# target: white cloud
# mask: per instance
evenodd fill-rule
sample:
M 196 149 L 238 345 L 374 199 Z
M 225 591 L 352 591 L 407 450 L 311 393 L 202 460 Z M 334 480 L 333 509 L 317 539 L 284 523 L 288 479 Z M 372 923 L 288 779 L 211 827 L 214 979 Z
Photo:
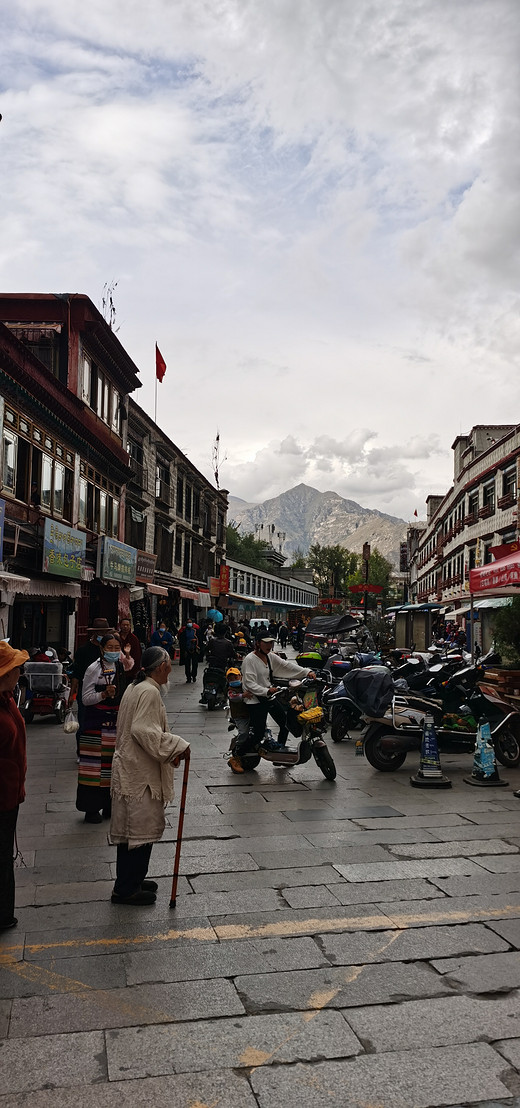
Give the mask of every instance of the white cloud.
M 256 499 L 304 478 L 409 514 L 426 493 L 447 487 L 451 473 L 450 443 L 458 432 L 485 418 L 508 424 L 517 401 L 519 238 L 517 195 L 520 149 L 518 61 L 520 40 L 517 0 L 319 0 L 218 0 L 147 0 L 89 0 L 15 0 L 4 17 L 0 62 L 3 86 L 0 143 L 4 183 L 0 235 L 0 277 L 4 290 L 85 290 L 98 304 L 105 281 L 116 278 L 119 335 L 143 371 L 142 405 L 153 411 L 153 344 L 157 338 L 168 364 L 159 410 L 166 430 L 209 473 L 210 443 L 218 422 L 229 458 L 229 474 Z

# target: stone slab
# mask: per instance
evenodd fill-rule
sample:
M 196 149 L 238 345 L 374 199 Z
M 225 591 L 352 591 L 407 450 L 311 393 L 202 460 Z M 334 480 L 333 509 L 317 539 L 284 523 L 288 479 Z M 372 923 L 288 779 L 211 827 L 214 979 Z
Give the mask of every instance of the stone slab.
M 368 1004 L 383 1004 L 415 998 L 444 995 L 451 991 L 445 981 L 424 964 L 408 965 L 401 963 L 388 963 L 377 965 L 363 965 L 334 968 L 242 976 L 236 978 L 235 983 L 247 1012 L 251 1014 L 272 1011 L 286 1011 L 290 1009 L 309 1010 L 325 1008 L 343 1008 Z
M 505 1059 L 513 1065 L 515 1069 L 520 1070 L 520 1038 L 512 1038 L 505 1041 L 499 1041 L 494 1044 L 496 1050 L 500 1052 Z
M 111 880 L 111 863 L 103 862 L 90 862 L 80 866 L 68 866 L 64 864 L 54 866 L 42 867 L 36 866 L 15 868 L 15 881 L 17 886 L 32 884 L 39 886 L 47 884 L 55 884 L 106 881 Z
M 136 1108 L 136 1105 L 146 1104 L 148 1108 L 220 1108 L 258 1108 L 258 1103 L 244 1077 L 220 1069 L 209 1073 L 203 1073 L 137 1080 L 129 1082 L 109 1082 L 71 1088 L 60 1088 L 59 1093 L 52 1089 L 28 1093 L 0 1095 L 0 1108 L 93 1108 Z
M 306 850 L 288 850 L 281 856 L 279 852 L 266 850 L 263 842 L 258 842 L 256 846 L 251 849 L 251 856 L 261 869 L 299 868 L 327 864 L 333 865 L 337 862 L 348 863 L 360 863 L 379 862 L 388 864 L 388 854 L 379 846 L 372 846 L 351 848 L 340 843 L 326 849 L 317 849 L 308 842 Z M 184 867 L 184 873 L 188 872 Z
M 228 978 L 257 971 L 260 966 L 264 972 L 320 967 L 327 965 L 327 959 L 316 943 L 309 937 L 283 939 L 247 940 L 191 944 L 189 950 L 185 942 L 178 944 L 159 944 L 153 949 L 124 955 L 128 985 L 153 982 L 182 981 L 200 979 Z
M 283 894 L 284 901 L 293 908 L 306 908 L 330 906 L 333 907 L 338 907 L 340 902 L 332 890 L 332 887 L 328 888 L 322 885 L 313 885 L 284 889 Z
M 3 1039 L 7 1037 L 11 1010 L 11 999 L 7 1000 L 0 1000 L 0 1039 Z
M 107 1052 L 109 1080 L 130 1079 L 175 1073 L 211 1070 L 218 1056 L 220 1066 L 234 1068 L 295 1062 L 305 1060 L 354 1056 L 362 1051 L 361 1045 L 340 1013 L 320 1010 L 310 1021 L 295 1013 L 274 1014 L 213 1021 L 209 1024 L 199 1023 L 184 1023 L 182 1027 L 169 1025 L 107 1032 Z
M 399 816 L 400 814 L 397 809 L 384 805 L 367 805 L 356 807 L 351 806 L 347 804 L 344 809 L 332 809 L 329 811 L 321 807 L 304 811 L 287 811 L 287 818 L 297 821 L 300 820 L 313 820 L 334 819 L 339 821 L 350 820 L 348 819 L 356 820 L 365 817 L 386 817 Z
M 441 999 L 418 1000 L 399 1005 L 359 1008 L 345 1012 L 346 1018 L 356 1034 L 371 1051 L 378 1053 L 399 1050 L 405 1042 L 409 1050 L 422 1049 L 427 1042 L 429 1047 L 484 1041 L 492 1042 L 497 1038 L 513 1038 L 520 1035 L 520 992 L 515 992 L 508 995 L 484 1000 L 476 997 L 460 996 L 445 997 Z
M 337 881 L 338 875 L 331 865 L 290 869 L 258 870 L 247 874 L 235 873 L 216 875 L 202 875 L 191 879 L 190 883 L 196 893 L 203 893 L 213 891 L 225 892 L 248 888 L 275 888 L 282 889 L 288 887 L 304 885 L 324 885 L 328 882 Z
M 101 1032 L 91 1032 L 84 1034 L 47 1035 L 43 1038 L 27 1038 L 23 1041 L 5 1040 L 0 1045 L 0 1089 L 14 1093 L 35 1090 L 87 1085 L 106 1080 L 105 1038 Z
M 512 1095 L 499 1078 L 504 1069 L 503 1059 L 486 1043 L 362 1057 L 350 1061 L 328 1062 L 313 1066 L 301 1064 L 290 1067 L 261 1067 L 251 1074 L 251 1084 L 257 1096 L 260 1108 L 301 1108 L 358 1108 L 434 1108 Z M 348 1089 L 348 1102 L 344 1099 Z
M 39 962 L 51 958 L 72 958 L 104 953 L 108 954 L 144 950 L 172 943 L 185 944 L 217 942 L 217 937 L 207 918 L 176 919 L 174 909 L 167 920 L 151 917 L 144 921 L 138 911 L 125 919 L 123 927 L 114 920 L 111 925 L 104 927 L 101 935 L 97 927 L 60 928 L 54 931 L 31 932 L 24 946 L 24 956 L 26 960 Z
M 435 835 L 430 831 L 419 829 L 408 830 L 403 828 L 404 830 L 339 832 L 310 834 L 307 836 L 312 844 L 319 848 L 325 848 L 341 844 L 353 847 L 362 846 L 407 843 L 415 844 L 422 843 L 433 843 Z
M 450 897 L 477 896 L 488 896 L 495 893 L 499 894 L 509 892 L 520 893 L 520 871 L 509 873 L 492 874 L 483 870 L 481 875 L 471 877 L 457 876 L 445 878 L 431 878 L 432 883 Z
M 301 935 L 311 935 L 327 931 L 386 929 L 395 926 L 389 917 L 372 904 L 365 904 L 358 906 L 340 906 L 334 912 L 331 908 L 297 909 L 276 912 L 271 918 L 265 914 L 249 914 L 212 917 L 211 921 L 218 938 L 222 940 L 279 937 L 291 937 Z
M 489 872 L 499 873 L 508 872 L 520 872 L 520 853 L 508 856 L 504 855 L 500 856 L 483 856 L 478 858 L 477 864 Z
M 242 913 L 246 911 L 257 912 L 272 912 L 286 907 L 284 900 L 275 888 L 267 888 L 234 890 L 233 895 L 228 892 L 210 892 L 203 894 L 178 895 L 175 911 L 175 917 L 180 919 L 190 916 L 227 914 Z
M 455 841 L 438 843 L 410 844 L 406 846 L 390 845 L 388 850 L 392 853 L 413 858 L 431 858 L 481 855 L 506 855 L 518 853 L 518 848 L 501 840 L 491 839 L 487 840 Z
M 334 965 L 346 965 L 395 961 L 410 961 L 469 954 L 483 954 L 508 951 L 508 944 L 494 936 L 488 928 L 480 924 L 459 925 L 431 927 L 427 929 L 393 930 L 378 932 L 336 935 L 325 934 L 317 937 L 324 952 Z
M 258 870 L 259 866 L 250 854 L 242 853 L 221 855 L 217 853 L 211 854 L 193 854 L 187 857 L 183 850 L 181 860 L 181 869 L 183 874 L 188 877 L 194 875 L 232 872 L 232 873 Z M 149 877 L 157 878 L 169 875 L 171 880 L 173 862 L 172 857 L 167 855 L 161 860 L 152 856 L 149 872 Z M 277 855 L 279 864 L 281 856 Z
M 340 884 L 332 883 L 328 886 L 342 905 L 349 905 L 367 903 L 378 903 L 379 901 L 406 900 L 444 899 L 444 893 L 426 880 L 420 878 L 414 879 L 407 879 L 357 883 L 344 881 Z
M 350 863 L 352 864 L 334 863 L 334 869 L 348 881 L 356 882 L 373 881 L 381 881 L 412 878 L 426 878 L 438 876 L 467 875 L 473 876 L 479 873 L 476 863 L 471 860 L 456 858 L 434 859 L 380 862 L 375 860 L 366 864 Z
M 380 829 L 391 830 L 398 830 L 404 827 L 410 829 L 430 828 L 437 834 L 437 828 L 460 826 L 467 827 L 467 819 L 455 813 L 441 814 L 433 814 L 409 816 L 405 814 L 397 818 L 356 818 L 355 822 L 360 824 L 367 830 L 376 830 Z
M 436 900 L 384 903 L 378 905 L 379 909 L 393 921 L 391 926 L 400 927 L 410 927 L 483 922 L 520 917 L 520 896 L 514 894 L 505 896 L 446 898 L 441 901 Z
M 472 993 L 503 992 L 520 987 L 520 952 L 514 952 L 432 960 L 433 967 L 448 980 Z
M 504 938 L 511 945 L 520 951 L 520 919 L 510 919 L 512 920 L 493 921 L 489 921 L 488 926 L 500 936 Z
M 513 842 L 512 836 L 518 834 L 519 826 L 518 817 L 515 822 L 506 822 L 502 820 L 484 825 L 469 825 L 457 828 L 456 832 L 451 836 L 458 841 L 477 839 L 481 841 L 488 839 L 495 839 L 502 840 L 506 842 Z M 435 833 L 438 839 L 445 841 L 450 841 L 450 833 L 449 828 L 445 828 L 439 827 Z
M 518 827 L 518 818 L 519 812 L 517 803 L 517 811 L 505 810 L 499 812 L 495 809 L 493 812 L 485 812 L 471 813 L 466 816 L 466 819 L 477 825 L 502 825 Z
M 13 1000 L 9 1038 L 15 1039 L 42 1035 L 47 1042 L 64 1031 L 79 1031 L 184 1021 L 190 1019 L 209 1019 L 220 1016 L 244 1015 L 244 1008 L 233 985 L 227 980 L 218 981 L 212 980 L 134 986 L 104 991 L 86 989 L 69 993 L 53 993 L 45 997 L 35 996 Z

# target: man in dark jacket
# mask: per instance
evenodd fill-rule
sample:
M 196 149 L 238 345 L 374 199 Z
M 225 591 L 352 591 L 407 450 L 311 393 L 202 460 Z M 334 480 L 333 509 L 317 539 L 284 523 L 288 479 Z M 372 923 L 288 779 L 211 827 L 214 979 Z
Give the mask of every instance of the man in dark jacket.
M 215 628 L 214 634 L 209 641 L 206 651 L 206 658 L 210 666 L 225 671 L 231 661 L 235 659 L 235 650 L 233 645 L 226 636 L 225 629 L 222 624 L 217 624 Z
M 13 649 L 7 642 L 1 640 L 0 645 L 0 932 L 16 926 L 17 920 L 14 915 L 15 895 L 14 864 L 14 842 L 19 806 L 25 798 L 26 754 L 26 739 L 24 722 L 13 698 L 13 691 L 19 679 L 21 666 L 30 658 L 27 652 Z

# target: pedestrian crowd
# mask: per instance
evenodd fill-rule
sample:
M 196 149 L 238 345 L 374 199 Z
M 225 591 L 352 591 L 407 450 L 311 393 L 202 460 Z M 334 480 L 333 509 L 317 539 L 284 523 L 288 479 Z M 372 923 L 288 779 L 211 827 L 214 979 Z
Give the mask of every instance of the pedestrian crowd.
M 303 619 L 292 629 L 284 622 L 225 619 L 215 611 L 215 619 L 197 623 L 192 617 L 179 627 L 169 629 L 165 620 L 160 619 L 147 647 L 141 643 L 128 618 L 121 619 L 117 632 L 104 617 L 93 618 L 86 643 L 78 647 L 72 660 L 67 650 L 57 651 L 45 644 L 31 650 L 31 660 L 43 663 L 61 661 L 70 676 L 69 703 L 77 709 L 76 737 L 78 772 L 76 806 L 87 824 L 110 820 L 110 838 L 117 850 L 116 875 L 111 902 L 138 905 L 154 903 L 158 884 L 147 877 L 153 843 L 161 839 L 165 825 L 165 806 L 172 801 L 174 768 L 189 757 L 189 744 L 181 737 L 170 732 L 164 701 L 174 660 L 184 667 L 187 683 L 196 682 L 199 662 L 204 659 L 213 667 L 225 673 L 230 665 L 244 659 L 242 680 L 251 726 L 243 742 L 242 754 L 264 734 L 268 710 L 280 726 L 278 741 L 283 746 L 289 733 L 284 712 L 268 705 L 267 698 L 277 678 L 311 673 L 271 650 L 278 641 L 283 651 L 290 640 L 301 649 L 306 628 Z M 19 809 L 25 798 L 26 756 L 25 722 L 18 706 L 21 670 L 30 657 L 28 651 L 15 649 L 5 640 L 0 640 L 0 931 L 16 926 L 14 862 L 17 853 L 16 832 Z M 234 772 L 242 772 L 237 757 Z

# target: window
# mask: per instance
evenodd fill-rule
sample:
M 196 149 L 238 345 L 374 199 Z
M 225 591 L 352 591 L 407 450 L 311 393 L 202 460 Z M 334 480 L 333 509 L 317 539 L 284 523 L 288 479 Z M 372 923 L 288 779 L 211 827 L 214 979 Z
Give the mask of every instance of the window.
M 80 478 L 79 487 L 79 517 L 78 522 L 85 526 L 87 523 L 87 482 L 84 478 Z
M 193 517 L 192 522 L 194 526 L 200 526 L 200 493 L 194 490 L 193 495 Z
M 493 513 L 495 509 L 495 483 L 494 481 L 485 485 L 483 489 L 483 507 L 488 509 Z
M 156 499 L 160 499 L 169 506 L 170 503 L 170 486 L 169 482 L 170 478 L 169 466 L 163 462 L 158 462 L 156 466 L 156 474 L 155 493 Z
M 89 359 L 85 356 L 83 360 L 82 385 L 81 398 L 86 404 L 90 404 L 91 392 L 91 368 Z
M 112 387 L 111 390 L 111 418 L 110 420 L 112 429 L 120 434 L 121 415 L 120 417 L 120 398 L 117 390 Z
M 51 509 L 52 487 L 52 458 L 43 453 L 41 468 L 41 489 L 40 494 L 42 507 L 50 511 Z
M 182 476 L 178 476 L 177 481 L 177 515 L 179 516 L 183 514 L 184 488 L 184 484 Z
M 182 532 L 177 532 L 175 544 L 175 564 L 181 567 L 182 561 Z
M 107 492 L 101 491 L 99 501 L 99 531 L 104 534 L 107 530 Z
M 120 508 L 119 501 L 113 498 L 112 503 L 112 512 L 111 531 L 112 537 L 119 538 L 119 510 Z
M 517 493 L 517 478 L 516 465 L 503 471 L 502 476 L 502 496 L 512 496 L 513 499 L 516 499 Z
M 185 502 L 184 513 L 185 519 L 189 522 L 191 522 L 192 504 L 192 490 L 190 486 L 186 484 L 185 495 Z
M 184 546 L 183 569 L 183 573 L 185 577 L 189 578 L 191 569 L 191 545 L 190 541 L 186 537 Z
M 8 491 L 14 496 L 16 491 L 16 479 L 17 451 L 18 437 L 8 430 L 4 430 L 3 441 L 3 488 Z
M 478 512 L 479 502 L 479 497 L 478 490 L 469 494 L 468 499 L 468 516 L 476 516 Z
M 62 464 L 55 462 L 54 467 L 54 498 L 53 509 L 55 514 L 63 516 L 64 512 L 65 473 L 65 468 Z

